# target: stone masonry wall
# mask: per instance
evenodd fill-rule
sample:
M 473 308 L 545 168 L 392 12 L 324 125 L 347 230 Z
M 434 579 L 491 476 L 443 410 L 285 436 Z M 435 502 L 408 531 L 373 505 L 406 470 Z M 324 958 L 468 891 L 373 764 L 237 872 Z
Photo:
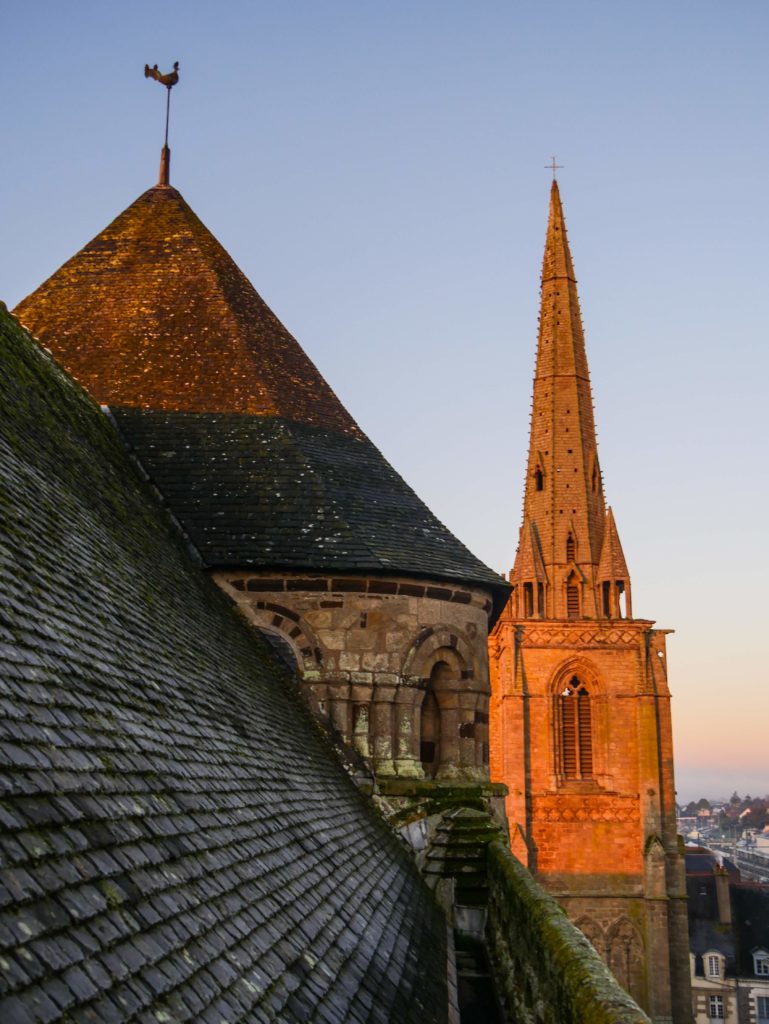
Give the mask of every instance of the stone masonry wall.
M 487 639 L 491 603 L 487 591 L 403 578 L 359 578 L 219 571 L 213 578 L 255 626 L 273 636 L 296 666 L 312 704 L 329 717 L 343 739 L 357 750 L 379 777 L 488 780 L 489 685 Z
M 649 1024 L 649 1019 L 619 985 L 585 937 L 570 921 L 554 899 L 536 884 L 529 873 L 511 853 L 505 844 L 497 842 L 488 847 L 489 908 L 487 935 L 489 947 L 508 1017 L 520 1024 Z

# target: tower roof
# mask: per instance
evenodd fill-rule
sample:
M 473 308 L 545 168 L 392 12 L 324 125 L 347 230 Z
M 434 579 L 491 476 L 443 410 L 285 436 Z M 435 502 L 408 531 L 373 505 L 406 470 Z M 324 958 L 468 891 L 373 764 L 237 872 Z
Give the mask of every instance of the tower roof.
M 542 272 L 540 321 L 532 406 L 529 452 L 524 504 L 524 522 L 533 524 L 540 541 L 543 562 L 550 585 L 547 615 L 554 617 L 567 616 L 562 585 L 574 564 L 584 579 L 593 582 L 603 546 L 606 510 L 599 464 L 590 380 L 575 276 L 558 184 L 553 180 Z M 529 560 L 522 537 L 511 578 L 513 583 L 523 582 Z M 584 615 L 596 612 L 592 597 L 583 607 Z
M 275 415 L 360 436 L 359 429 L 305 353 L 257 293 L 253 286 L 175 188 L 159 185 L 149 189 L 14 310 L 19 319 L 102 404 L 159 410 Z
M 508 585 L 467 550 L 432 514 L 362 432 L 308 357 L 175 188 L 161 185 L 150 189 L 16 308 L 17 317 L 103 405 L 108 405 L 118 426 L 208 567 L 269 568 L 407 575 L 481 585 L 492 591 L 498 611 L 504 602 Z

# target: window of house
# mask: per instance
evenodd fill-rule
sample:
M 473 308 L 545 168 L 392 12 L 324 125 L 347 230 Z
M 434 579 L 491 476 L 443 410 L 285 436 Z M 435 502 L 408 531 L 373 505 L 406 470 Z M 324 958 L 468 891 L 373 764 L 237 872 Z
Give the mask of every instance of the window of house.
M 570 681 L 558 698 L 560 740 L 561 774 L 567 779 L 580 779 L 591 778 L 593 774 L 592 729 L 590 696 L 586 686 L 575 676 Z
M 722 996 L 709 996 L 709 1020 L 723 1020 L 725 1015 L 724 1012 L 724 1001 Z
M 602 591 L 603 613 L 607 618 L 611 617 L 611 583 L 607 581 L 602 583 Z
M 769 1021 L 769 996 L 758 996 L 756 999 L 757 1018 L 759 1022 Z
M 567 614 L 568 618 L 579 618 L 580 612 L 580 603 L 579 588 L 577 584 L 572 582 L 574 578 L 572 575 L 566 589 L 567 605 Z
M 542 491 L 544 479 L 542 470 L 538 468 L 534 473 L 535 487 L 537 491 Z
M 720 957 L 716 955 L 707 955 L 707 977 L 713 977 L 720 978 L 721 974 Z
M 523 587 L 524 603 L 524 617 L 532 617 L 534 613 L 533 583 L 524 583 Z
M 754 971 L 757 976 L 769 976 L 769 954 L 764 950 L 759 950 L 753 953 L 754 967 Z
M 539 617 L 544 617 L 544 584 L 537 582 L 537 613 Z
M 576 547 L 573 535 L 569 533 L 566 543 L 566 562 L 574 562 L 576 555 Z

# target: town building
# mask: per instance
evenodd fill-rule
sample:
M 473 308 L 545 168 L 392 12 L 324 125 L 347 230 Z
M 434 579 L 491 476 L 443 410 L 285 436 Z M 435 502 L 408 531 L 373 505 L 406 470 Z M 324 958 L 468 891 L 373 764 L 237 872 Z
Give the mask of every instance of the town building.
M 513 851 L 562 905 L 654 1021 L 687 1021 L 690 1013 L 683 861 L 676 829 L 672 739 L 665 642 L 667 631 L 633 615 L 630 576 L 612 509 L 606 506 L 578 293 L 558 185 L 553 180 L 542 274 L 541 305 L 522 524 L 511 578 L 512 594 L 490 637 L 492 685 L 491 724 L 491 777 L 508 786 L 507 808 Z
M 686 847 L 686 874 L 689 910 L 690 962 L 694 1024 L 710 1024 L 715 1021 L 737 1024 L 765 1024 L 769 1019 L 769 886 L 742 881 L 739 868 L 727 858 L 704 847 Z

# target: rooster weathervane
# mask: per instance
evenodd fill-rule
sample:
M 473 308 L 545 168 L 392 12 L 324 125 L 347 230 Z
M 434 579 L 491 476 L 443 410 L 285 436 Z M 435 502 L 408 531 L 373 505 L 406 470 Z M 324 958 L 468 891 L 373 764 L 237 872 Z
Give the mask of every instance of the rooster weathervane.
M 170 176 L 170 150 L 168 146 L 168 141 L 171 89 L 179 82 L 179 62 L 175 61 L 172 72 L 163 75 L 159 70 L 157 63 L 152 67 L 145 63 L 144 72 L 145 78 L 152 78 L 167 88 L 167 95 L 164 145 L 161 156 L 159 185 L 168 185 Z

